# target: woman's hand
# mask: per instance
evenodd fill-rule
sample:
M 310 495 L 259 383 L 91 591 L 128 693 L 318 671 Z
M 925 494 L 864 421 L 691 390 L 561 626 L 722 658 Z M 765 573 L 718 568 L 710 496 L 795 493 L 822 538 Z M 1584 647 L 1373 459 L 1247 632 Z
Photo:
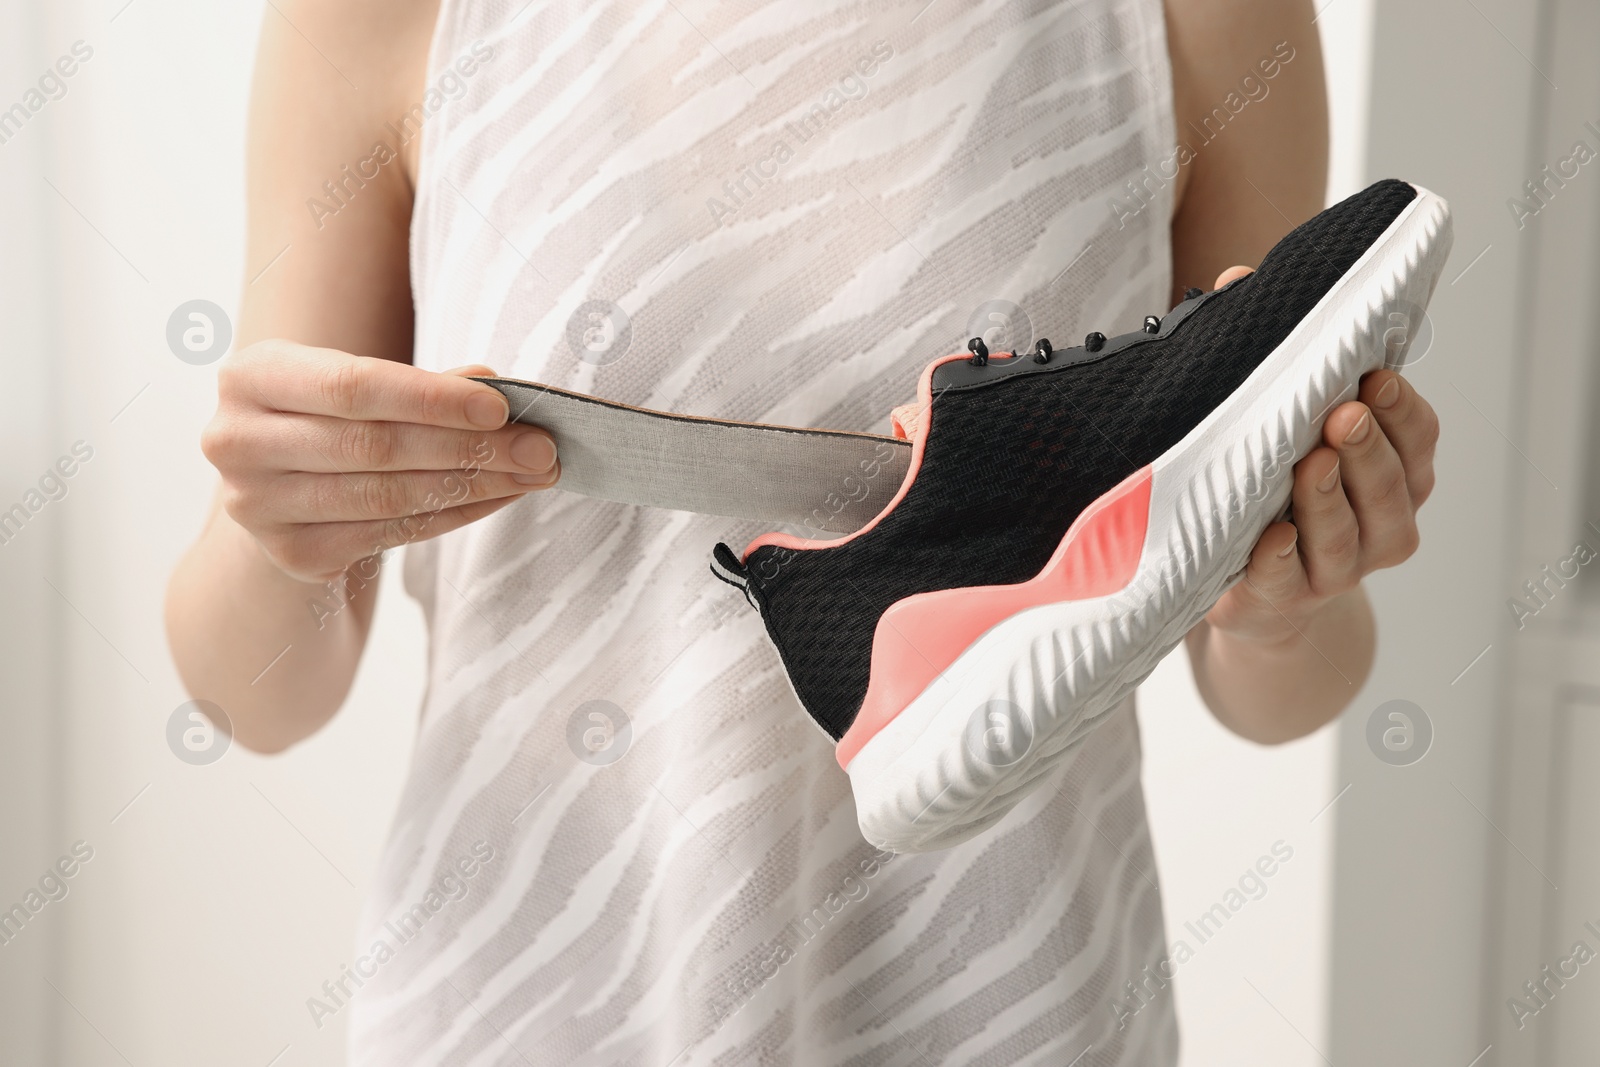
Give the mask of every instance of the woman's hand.
M 1328 415 L 1323 432 L 1324 443 L 1294 465 L 1291 521 L 1270 525 L 1255 546 L 1244 577 L 1213 608 L 1206 618 L 1213 628 L 1251 641 L 1296 641 L 1317 614 L 1339 597 L 1355 592 L 1366 574 L 1402 563 L 1416 551 L 1419 541 L 1415 515 L 1434 487 L 1433 459 L 1440 426 L 1433 408 L 1396 372 L 1385 369 L 1369 373 L 1360 381 L 1359 399 L 1341 404 Z M 1234 267 L 1218 278 L 1218 287 L 1249 272 L 1249 268 Z
M 254 538 L 268 559 L 285 573 L 304 582 L 334 578 L 360 560 L 405 543 L 434 537 L 486 516 L 529 491 L 553 486 L 559 477 L 555 443 L 545 431 L 508 423 L 508 404 L 498 391 L 464 376 L 493 374 L 487 367 L 471 366 L 440 374 L 385 359 L 362 357 L 280 341 L 263 341 L 241 351 L 222 366 L 219 376 L 219 407 L 202 436 L 202 451 L 222 475 L 221 501 L 228 515 Z

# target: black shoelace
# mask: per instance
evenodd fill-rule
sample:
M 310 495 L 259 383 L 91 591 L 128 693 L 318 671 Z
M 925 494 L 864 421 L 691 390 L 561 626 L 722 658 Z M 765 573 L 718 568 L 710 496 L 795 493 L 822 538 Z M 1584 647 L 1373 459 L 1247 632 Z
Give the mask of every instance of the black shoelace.
M 990 353 L 986 343 L 980 336 L 969 339 L 967 347 L 971 355 L 969 364 L 976 367 L 988 366 Z M 1054 351 L 1049 339 L 1041 338 L 1035 344 L 1031 354 L 1035 363 L 1044 364 L 1049 362 Z M 1106 343 L 1106 335 L 1098 331 L 1088 333 L 1084 342 L 1084 348 L 1091 353 L 1100 351 Z M 1147 334 L 1159 334 L 1162 318 L 1155 315 L 1146 315 L 1143 320 L 1142 331 Z M 1184 293 L 1184 300 L 1193 300 L 1205 295 L 1202 289 L 1190 287 Z M 1012 352 L 1013 357 L 1020 357 L 1022 352 Z

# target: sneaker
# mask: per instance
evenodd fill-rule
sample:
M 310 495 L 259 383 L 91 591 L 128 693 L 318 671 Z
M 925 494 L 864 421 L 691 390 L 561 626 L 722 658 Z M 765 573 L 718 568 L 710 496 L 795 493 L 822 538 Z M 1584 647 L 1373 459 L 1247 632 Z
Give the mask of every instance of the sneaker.
M 852 783 L 861 831 L 871 844 L 900 853 L 950 847 L 997 823 L 1140 683 L 1239 577 L 1261 532 L 1287 510 L 1294 463 L 1319 444 L 1325 414 L 1355 393 L 1365 372 L 1403 363 L 1452 241 L 1447 204 L 1424 189 L 1389 179 L 1330 208 L 1284 237 L 1253 273 L 1209 294 L 1194 290 L 1165 317 L 1147 316 L 1140 332 L 1113 337 L 1091 332 L 1081 346 L 990 355 L 977 338 L 968 352 L 938 359 L 920 375 L 918 417 L 895 419 L 912 440 L 911 466 L 892 501 L 865 526 L 839 541 L 808 540 L 779 533 L 758 537 L 740 554 L 718 544 L 712 571 L 742 588 L 761 615 L 799 700 L 830 739 Z

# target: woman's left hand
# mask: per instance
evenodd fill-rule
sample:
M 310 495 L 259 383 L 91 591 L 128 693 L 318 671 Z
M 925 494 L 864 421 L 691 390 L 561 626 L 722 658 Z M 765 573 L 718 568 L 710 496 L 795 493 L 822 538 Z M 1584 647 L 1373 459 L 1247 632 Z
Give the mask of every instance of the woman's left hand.
M 1434 410 L 1409 382 L 1393 370 L 1372 371 L 1361 380 L 1357 400 L 1341 404 L 1326 417 L 1322 444 L 1298 462 L 1293 471 L 1292 520 L 1268 526 L 1254 548 L 1244 576 L 1212 609 L 1206 619 L 1212 627 L 1247 640 L 1269 641 L 1294 639 L 1327 603 L 1356 589 L 1368 573 L 1403 562 L 1415 552 L 1420 542 L 1415 513 L 1432 491 L 1435 479 L 1433 461 L 1440 425 Z M 1234 267 L 1219 276 L 1218 287 L 1249 272 L 1249 268 Z

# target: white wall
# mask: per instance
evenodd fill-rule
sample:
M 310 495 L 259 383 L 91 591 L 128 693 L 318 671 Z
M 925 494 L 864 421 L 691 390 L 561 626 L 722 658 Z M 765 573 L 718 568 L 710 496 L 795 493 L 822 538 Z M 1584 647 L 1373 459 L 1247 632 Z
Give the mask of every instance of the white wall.
M 199 524 L 213 477 L 194 444 L 213 404 L 215 368 L 184 365 L 165 348 L 165 320 L 176 305 L 201 296 L 230 309 L 256 264 L 242 265 L 242 117 L 261 3 L 210 4 L 192 0 L 70 0 L 38 14 L 40 51 L 30 64 L 4 59 L 1 100 L 81 38 L 95 54 L 15 142 L 0 148 L 0 190 L 43 205 L 41 223 L 59 232 L 59 250 L 22 274 L 55 282 L 57 347 L 49 358 L 41 335 L 24 348 L 40 397 L 51 374 L 62 382 L 55 410 L 6 396 L 8 432 L 23 427 L 27 444 L 5 449 L 5 494 L 81 438 L 96 450 L 61 500 L 25 531 L 26 544 L 0 547 L 0 590 L 31 588 L 37 610 L 7 619 L 4 644 L 35 683 L 62 691 L 53 705 L 44 689 L 5 709 L 12 733 L 53 707 L 62 776 L 56 813 L 37 812 L 0 854 L 0 899 L 9 899 L 79 838 L 95 848 L 64 900 L 46 909 L 35 932 L 59 942 L 54 993 L 12 947 L 0 951 L 0 1032 L 19 1034 L 53 1008 L 61 1064 L 331 1065 L 342 1061 L 342 1017 L 317 1031 L 303 1004 L 341 964 L 408 757 L 419 689 L 422 635 L 417 609 L 387 579 L 372 647 L 349 705 L 328 730 L 285 756 L 265 760 L 236 749 L 208 768 L 183 764 L 165 746 L 166 719 L 185 697 L 168 660 L 159 619 L 164 578 Z M 1199 707 L 1180 657 L 1164 665 L 1142 695 L 1151 808 L 1171 934 L 1210 905 L 1280 838 L 1296 850 L 1261 900 L 1250 905 L 1181 972 L 1178 998 L 1190 1063 L 1319 1063 L 1295 1030 L 1325 1050 L 1329 835 L 1334 813 L 1309 821 L 1334 794 L 1332 735 L 1266 751 L 1226 736 Z M 1368 0 L 1339 0 L 1322 19 L 1335 80 L 1335 193 L 1358 187 Z M 55 669 L 28 643 L 50 633 L 49 610 L 58 611 L 63 663 Z M 24 294 L 24 310 L 46 307 L 10 276 L 6 295 Z M 41 1062 L 30 1049 L 5 1062 Z
M 64 834 L 53 807 L 53 774 L 57 731 L 50 710 L 56 707 L 61 675 L 57 641 L 63 606 L 42 576 L 56 573 L 57 553 L 48 520 L 0 545 L 0 604 L 6 608 L 0 627 L 0 889 L 0 911 L 8 911 L 40 877 Z M 47 402 L 52 388 L 49 233 L 43 198 L 52 195 L 36 174 L 49 142 L 38 129 L 0 145 L 0 291 L 0 365 L 5 377 L 0 403 L 0 511 L 7 511 L 52 461 L 60 435 Z M 46 984 L 61 925 L 41 911 L 42 920 L 0 948 L 0 1063 L 30 1064 L 48 1057 L 57 997 Z M 27 0 L 0 0 L 0 71 L 34 70 L 39 21 Z
M 53 5 L 42 19 L 40 58 L 5 67 L 0 98 L 21 90 L 43 67 L 81 38 L 94 54 L 68 82 L 68 93 L 35 116 L 18 141 L 0 148 L 6 180 L 41 192 L 46 221 L 60 234 L 54 272 L 61 404 L 25 468 L 33 473 L 79 438 L 95 448 L 63 499 L 23 531 L 29 551 L 54 544 L 60 562 L 51 575 L 64 596 L 65 668 L 49 676 L 61 687 L 62 780 L 56 828 L 12 866 L 35 877 L 76 839 L 88 842 L 95 855 L 71 881 L 71 895 L 40 914 L 41 931 L 60 936 L 57 1062 L 71 1065 L 269 1063 L 282 1067 L 342 1063 L 342 1018 L 316 1031 L 303 1003 L 344 960 L 359 901 L 391 813 L 409 750 L 420 678 L 421 625 L 416 610 L 391 588 L 376 637 L 383 654 L 366 662 L 349 709 L 318 740 L 274 761 L 234 750 L 212 767 L 187 766 L 166 748 L 165 723 L 185 697 L 169 662 L 159 616 L 164 578 L 201 521 L 213 477 L 195 444 L 214 404 L 214 368 L 181 363 L 165 346 L 165 322 L 176 305 L 199 296 L 234 309 L 247 267 L 242 262 L 242 118 L 262 4 L 78 2 Z M 26 581 L 37 566 L 4 548 L 6 582 Z M 25 637 L 31 621 L 12 617 L 5 624 Z M 19 146 L 40 151 L 26 174 Z M 13 879 L 0 888 L 6 898 L 27 888 Z
M 1429 308 L 1436 332 L 1432 351 L 1407 376 L 1434 402 L 1443 428 L 1436 469 L 1439 486 L 1419 516 L 1424 551 L 1374 584 L 1374 601 L 1388 629 L 1369 692 L 1415 701 L 1435 723 L 1433 751 L 1413 767 L 1392 768 L 1373 760 L 1362 739 L 1360 716 L 1343 723 L 1340 776 L 1353 786 L 1339 807 L 1331 988 L 1335 1062 L 1454 1067 L 1527 1062 L 1502 1044 L 1488 1050 L 1510 993 L 1525 976 L 1496 975 L 1486 933 L 1506 923 L 1497 895 L 1509 885 L 1544 884 L 1517 850 L 1541 849 L 1500 811 L 1496 783 L 1513 738 L 1528 728 L 1515 717 L 1508 598 L 1523 581 L 1525 561 L 1511 555 L 1523 522 L 1571 506 L 1572 482 L 1546 483 L 1537 470 L 1555 469 L 1545 436 L 1527 430 L 1551 418 L 1540 402 L 1559 395 L 1561 411 L 1577 386 L 1571 379 L 1531 387 L 1551 361 L 1536 353 L 1528 315 L 1536 314 L 1540 329 L 1563 332 L 1593 307 L 1593 287 L 1576 296 L 1580 310 L 1529 301 L 1527 263 L 1536 229 L 1574 225 L 1567 207 L 1539 218 L 1540 227 L 1519 231 L 1506 206 L 1547 161 L 1542 98 L 1569 98 L 1561 105 L 1593 118 L 1596 101 L 1558 71 L 1547 85 L 1552 3 L 1523 0 L 1381 0 L 1375 11 L 1370 157 L 1374 170 L 1404 175 L 1448 197 L 1454 218 L 1454 252 Z M 1575 36 L 1576 63 L 1593 69 L 1592 36 Z M 1495 886 L 1490 876 L 1499 862 L 1513 881 Z M 1579 128 L 1550 143 L 1566 153 Z

